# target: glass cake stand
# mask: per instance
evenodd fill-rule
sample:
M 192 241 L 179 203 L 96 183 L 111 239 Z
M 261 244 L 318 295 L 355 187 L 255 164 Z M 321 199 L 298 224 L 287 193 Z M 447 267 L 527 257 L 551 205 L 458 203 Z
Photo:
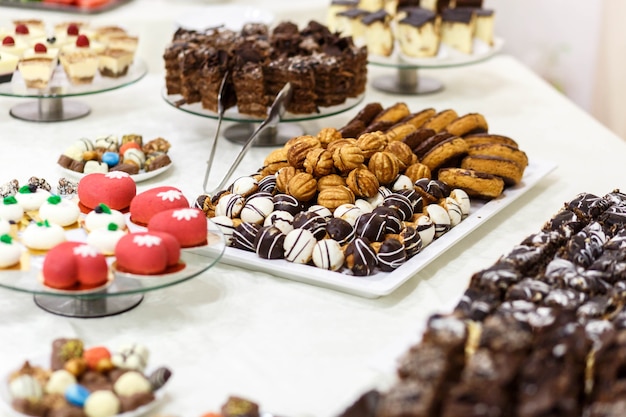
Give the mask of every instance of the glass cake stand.
M 394 94 L 415 95 L 431 94 L 441 91 L 444 87 L 443 83 L 436 79 L 428 77 L 421 77 L 417 74 L 419 69 L 429 69 L 446 68 L 474 64 L 489 59 L 503 48 L 504 40 L 496 38 L 493 45 L 489 47 L 486 43 L 476 40 L 474 42 L 474 53 L 470 55 L 462 53 L 442 44 L 437 57 L 427 58 L 410 58 L 396 51 L 389 57 L 370 55 L 367 62 L 374 66 L 397 69 L 397 73 L 378 76 L 372 80 L 373 87 L 381 91 Z
M 364 94 L 354 98 L 350 98 L 340 105 L 328 107 L 320 107 L 319 113 L 301 114 L 285 113 L 276 127 L 269 127 L 260 134 L 252 146 L 281 146 L 290 139 L 303 134 L 303 129 L 296 122 L 315 120 L 328 117 L 343 113 L 359 105 L 364 98 Z M 230 141 L 243 144 L 251 135 L 264 119 L 239 113 L 235 107 L 226 110 L 222 120 L 236 123 L 223 130 L 223 136 Z M 168 95 L 164 88 L 162 94 L 165 101 L 176 109 L 195 115 L 217 120 L 218 114 L 202 107 L 201 103 L 185 104 L 178 104 L 183 97 L 179 95 Z
M 146 63 L 138 59 L 130 66 L 127 75 L 118 78 L 104 77 L 97 73 L 92 83 L 83 85 L 74 85 L 70 83 L 62 67 L 58 64 L 46 89 L 33 89 L 27 88 L 19 72 L 15 72 L 10 82 L 0 84 L 0 96 L 27 98 L 33 98 L 38 100 L 15 105 L 10 110 L 11 116 L 22 120 L 38 122 L 54 122 L 71 120 L 83 117 L 89 114 L 91 110 L 89 106 L 79 101 L 64 100 L 67 98 L 101 93 L 124 87 L 133 84 L 145 76 L 148 70 Z
M 96 318 L 119 314 L 131 310 L 141 303 L 145 292 L 161 289 L 187 281 L 210 269 L 221 259 L 225 249 L 225 240 L 218 227 L 209 220 L 207 234 L 207 245 L 181 250 L 181 263 L 170 272 L 159 275 L 136 275 L 115 270 L 114 258 L 109 258 L 110 268 L 113 272 L 108 283 L 99 288 L 80 291 L 58 290 L 44 286 L 40 279 L 44 256 L 30 256 L 28 262 L 22 262 L 19 269 L 5 269 L 0 276 L 0 287 L 15 291 L 33 294 L 35 304 L 44 310 L 58 315 L 79 318 Z

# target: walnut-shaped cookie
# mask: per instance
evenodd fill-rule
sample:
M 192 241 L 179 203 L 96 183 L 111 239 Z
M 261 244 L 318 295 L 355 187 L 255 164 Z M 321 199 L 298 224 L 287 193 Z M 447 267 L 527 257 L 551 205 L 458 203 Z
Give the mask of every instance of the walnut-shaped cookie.
M 430 170 L 426 165 L 419 163 L 415 163 L 408 166 L 403 174 L 407 176 L 415 183 L 418 179 L 427 178 L 429 179 L 433 177 Z
M 293 144 L 287 151 L 287 159 L 290 165 L 299 169 L 303 169 L 304 161 L 308 152 L 313 149 L 317 148 L 321 148 L 320 141 L 316 137 L 309 135 L 304 135 L 299 137 L 295 140 Z
M 299 172 L 290 179 L 288 183 L 286 192 L 300 201 L 305 202 L 310 200 L 317 194 L 317 181 L 311 174 L 303 172 Z
M 306 172 L 318 178 L 331 174 L 334 170 L 334 163 L 332 153 L 322 148 L 315 148 L 317 149 L 312 149 L 308 152 L 304 161 L 303 166 Z
M 280 169 L 276 174 L 276 189 L 284 194 L 287 190 L 287 185 L 293 176 L 295 176 L 298 171 L 292 166 L 287 166 Z
M 365 162 L 365 158 L 363 152 L 357 145 L 346 145 L 333 150 L 333 159 L 335 168 L 345 174 L 358 167 Z
M 333 187 L 327 187 L 320 191 L 317 197 L 317 204 L 324 206 L 331 210 L 331 211 L 344 204 L 354 204 L 355 200 L 355 195 L 348 187 L 344 186 L 337 186 Z
M 345 138 L 341 139 L 335 140 L 329 143 L 326 148 L 327 150 L 333 153 L 337 148 L 342 147 L 348 145 L 356 145 L 357 140 L 353 138 Z
M 378 131 L 374 132 L 365 133 L 359 136 L 357 140 L 356 144 L 363 152 L 364 158 L 370 158 L 374 153 L 379 152 L 384 150 L 388 143 L 386 136 L 382 132 Z
M 380 184 L 385 185 L 390 184 L 398 175 L 400 171 L 400 164 L 397 157 L 393 154 L 389 152 L 384 151 L 375 153 L 370 159 L 368 163 L 368 169 L 377 177 Z
M 264 176 L 269 175 L 275 174 L 278 170 L 289 165 L 287 158 L 287 150 L 283 148 L 279 148 L 269 153 L 265 159 L 260 174 Z
M 319 131 L 317 135 L 317 138 L 323 148 L 327 148 L 328 144 L 335 140 L 342 139 L 342 134 L 336 128 L 330 127 L 326 127 Z
M 345 178 L 337 174 L 332 174 L 325 176 L 318 179 L 318 191 L 321 191 L 326 188 L 331 187 L 342 186 L 346 186 L 346 182 Z
M 355 196 L 370 198 L 377 194 L 379 186 L 379 182 L 375 174 L 370 171 L 366 168 L 357 168 L 350 172 L 346 180 L 347 186 L 354 192 Z
M 407 144 L 401 141 L 393 141 L 388 144 L 384 150 L 393 154 L 398 160 L 400 164 L 400 171 L 404 171 L 408 166 L 412 164 L 417 157 L 416 156 L 411 149 Z

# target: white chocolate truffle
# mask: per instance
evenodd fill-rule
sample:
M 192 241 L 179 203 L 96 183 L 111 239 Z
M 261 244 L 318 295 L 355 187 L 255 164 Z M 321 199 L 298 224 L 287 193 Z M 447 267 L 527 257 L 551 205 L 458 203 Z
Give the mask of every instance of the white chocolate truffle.
M 136 370 L 143 371 L 147 364 L 149 357 L 149 351 L 145 346 L 137 344 L 129 344 L 121 347 L 117 352 L 112 355 L 111 361 L 116 366 L 123 369 Z
M 348 222 L 353 228 L 357 219 L 363 212 L 359 207 L 354 204 L 347 203 L 343 204 L 336 208 L 333 214 L 335 218 L 340 218 Z
M 221 216 L 216 216 L 209 219 L 212 222 L 217 226 L 222 233 L 224 237 L 226 246 L 230 246 L 232 244 L 234 231 L 235 229 L 234 223 L 232 219 L 223 215 L 219 215 Z
M 20 206 L 21 206 L 25 212 L 29 211 L 38 210 L 51 194 L 48 191 L 38 188 L 33 192 L 27 191 L 27 187 L 22 187 L 18 193 L 16 193 L 15 198 Z
M 110 223 L 114 223 L 120 230 L 124 230 L 126 227 L 125 216 L 119 211 L 107 207 L 103 210 L 97 208 L 86 215 L 84 221 L 84 227 L 90 232 L 103 228 L 108 228 Z
M 312 212 L 318 215 L 323 217 L 327 220 L 328 220 L 333 217 L 332 213 L 327 207 L 320 205 L 313 205 L 309 207 L 307 211 Z
M 39 208 L 39 215 L 42 220 L 46 220 L 50 223 L 54 223 L 64 227 L 76 223 L 80 215 L 80 210 L 77 203 L 73 201 L 67 200 L 55 195 L 53 195 L 47 199 L 47 201 Z
M 449 230 L 451 226 L 451 221 L 446 209 L 436 204 L 430 204 L 424 209 L 432 221 L 435 226 L 435 238 L 438 238 Z
M 450 194 L 450 197 L 457 201 L 462 211 L 462 217 L 464 218 L 468 216 L 470 212 L 471 204 L 470 198 L 464 190 L 460 189 L 453 189 Z
M 244 176 L 236 179 L 229 188 L 232 193 L 237 194 L 244 196 L 248 196 L 255 192 L 258 188 L 258 184 L 257 180 L 252 177 L 248 176 Z
M 24 214 L 24 209 L 17 201 L 14 196 L 10 196 L 4 198 L 0 203 L 0 219 L 3 219 L 9 221 L 17 222 L 21 220 Z
M 394 182 L 392 186 L 392 190 L 396 192 L 398 191 L 405 190 L 412 190 L 414 187 L 413 181 L 407 176 L 405 175 L 399 175 L 397 179 Z
M 240 217 L 242 221 L 258 224 L 262 224 L 267 216 L 274 210 L 274 205 L 271 194 L 261 193 L 263 194 L 254 194 L 247 199 L 240 213 Z
M 21 246 L 15 243 L 11 237 L 7 234 L 2 234 L 0 237 L 0 268 L 6 268 L 10 267 L 19 263 L 22 255 L 22 250 Z
M 283 246 L 284 246 L 285 259 L 291 262 L 305 264 L 311 260 L 313 249 L 317 241 L 312 232 L 308 230 L 299 228 L 293 230 L 286 234 Z
M 108 151 L 117 152 L 118 150 L 118 144 L 119 142 L 117 137 L 113 135 L 107 135 L 105 136 L 101 136 L 95 139 L 94 143 L 96 148 L 104 149 Z
M 151 392 L 152 388 L 148 379 L 142 374 L 136 371 L 130 371 L 121 375 L 114 384 L 114 392 L 121 396 L 130 396 L 139 393 Z
M 231 218 L 235 218 L 239 216 L 245 204 L 245 199 L 241 195 L 235 194 L 222 195 L 218 202 L 215 209 L 215 215 L 218 216 L 223 215 Z
M 85 164 L 83 171 L 85 174 L 94 173 L 108 173 L 108 166 L 106 163 L 93 160 L 88 160 Z
M 337 271 L 343 266 L 345 258 L 340 244 L 336 241 L 332 239 L 322 239 L 316 243 L 313 249 L 312 258 L 314 264 L 319 268 L 333 271 Z
M 457 225 L 461 222 L 462 218 L 462 210 L 459 203 L 455 199 L 450 197 L 446 197 L 442 204 L 442 205 L 447 212 L 449 216 L 450 220 L 450 226 L 453 227 Z
M 374 208 L 367 200 L 363 199 L 356 199 L 354 204 L 359 208 L 360 208 L 363 213 L 368 213 L 372 212 Z
M 422 248 L 424 248 L 430 244 L 434 240 L 435 234 L 435 226 L 433 222 L 428 215 L 421 215 L 417 220 L 415 228 L 419 235 L 421 239 L 422 243 Z
M 45 386 L 45 392 L 49 394 L 59 394 L 63 395 L 69 386 L 78 383 L 74 375 L 66 370 L 62 369 L 53 372 L 47 382 Z
M 119 398 L 112 392 L 108 390 L 98 390 L 90 394 L 87 398 L 84 405 L 84 412 L 89 417 L 111 417 L 119 413 L 121 406 Z
M 6 220 L 0 217 L 0 235 L 9 234 L 10 234 L 11 229 L 11 225 L 8 220 Z
M 21 375 L 11 381 L 9 385 L 9 391 L 13 399 L 26 399 L 34 402 L 40 400 L 43 396 L 43 388 L 37 379 L 30 375 Z
M 134 148 L 130 148 L 125 151 L 123 155 L 123 163 L 131 163 L 135 165 L 141 169 L 144 166 L 146 159 L 144 152 L 138 149 Z
M 36 250 L 48 250 L 60 243 L 64 242 L 66 239 L 64 229 L 60 226 L 56 224 L 52 224 L 44 221 L 39 223 L 30 223 L 22 233 L 22 243 L 28 248 Z
M 269 214 L 266 218 L 264 222 L 263 226 L 274 226 L 282 232 L 286 234 L 293 230 L 293 224 L 294 216 L 290 213 L 286 211 L 282 210 L 276 210 Z

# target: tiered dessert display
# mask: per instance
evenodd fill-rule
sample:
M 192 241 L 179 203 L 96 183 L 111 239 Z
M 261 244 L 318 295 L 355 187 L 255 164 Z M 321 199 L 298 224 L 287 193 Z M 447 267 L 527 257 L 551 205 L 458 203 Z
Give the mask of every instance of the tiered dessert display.
M 142 300 L 145 292 L 181 283 L 205 271 L 216 263 L 222 255 L 225 247 L 223 237 L 217 226 L 208 223 L 202 211 L 190 207 L 190 203 L 177 188 L 164 186 L 153 188 L 137 194 L 136 184 L 128 173 L 121 171 L 113 171 L 106 173 L 93 173 L 86 175 L 77 183 L 61 178 L 55 191 L 45 179 L 32 177 L 25 186 L 14 180 L 1 186 L 0 221 L 0 287 L 34 294 L 35 304 L 50 312 L 71 317 L 101 317 L 124 312 L 137 306 Z
M 226 110 L 224 120 L 243 122 L 245 126 L 235 125 L 225 132 L 225 137 L 238 141 L 245 140 L 254 129 L 251 125 L 264 119 L 269 106 L 286 83 L 290 83 L 293 89 L 293 98 L 286 106 L 287 113 L 282 120 L 294 122 L 333 115 L 348 110 L 359 103 L 364 93 L 367 79 L 367 48 L 354 46 L 351 38 L 331 33 L 327 27 L 313 21 L 301 29 L 291 22 L 283 22 L 272 28 L 264 24 L 248 23 L 239 32 L 223 29 L 209 29 L 202 32 L 184 29 L 177 30 L 164 53 L 166 72 L 165 98 L 168 103 L 184 111 L 207 117 L 217 118 L 219 92 L 222 81 L 226 77 L 225 92 L 222 97 L 222 104 Z M 283 141 L 302 133 L 301 129 L 291 130 L 279 135 Z M 266 141 L 266 145 L 277 145 L 276 141 Z
M 369 64 L 398 69 L 395 76 L 384 75 L 373 79 L 373 86 L 379 90 L 399 94 L 425 94 L 437 92 L 443 88 L 443 84 L 436 79 L 418 76 L 419 68 L 441 68 L 471 64 L 487 59 L 499 51 L 504 43 L 493 35 L 494 11 L 482 8 L 482 0 L 447 0 L 441 1 L 333 0 L 329 6 L 327 21 L 329 28 L 346 36 L 353 36 L 356 44 L 368 46 Z
M 115 349 L 104 346 L 87 347 L 81 338 L 58 338 L 52 342 L 50 355 L 45 358 L 29 358 L 21 366 L 8 368 L 2 384 L 8 384 L 0 389 L 0 395 L 5 402 L 22 415 L 39 416 L 112 417 L 116 415 L 140 415 L 147 412 L 156 405 L 163 396 L 163 389 L 173 373 L 168 367 L 149 368 L 150 352 L 146 346 L 136 343 L 121 346 Z
M 621 416 L 625 411 L 623 378 L 625 335 L 624 287 L 626 275 L 626 195 L 616 190 L 601 197 L 588 193 L 577 195 L 548 220 L 538 232 L 527 237 L 490 267 L 473 274 L 469 287 L 452 314 L 431 316 L 421 342 L 411 347 L 398 361 L 398 382 L 385 392 L 372 391 L 363 395 L 341 417 L 455 416 L 478 415 L 524 417 L 553 415 L 579 417 Z
M 61 23 L 49 29 L 42 20 L 13 21 L 13 28 L 0 30 L 0 63 L 0 95 L 13 97 L 38 98 L 37 102 L 30 102 L 14 106 L 9 113 L 19 119 L 41 122 L 50 122 L 74 119 L 88 115 L 91 109 L 83 103 L 63 100 L 67 97 L 95 94 L 127 86 L 141 79 L 147 72 L 146 64 L 135 58 L 138 38 L 127 33 L 125 29 L 116 26 L 90 27 L 82 23 L 71 22 Z M 4 68 L 8 63 L 12 63 L 11 67 Z
M 459 239 L 516 198 L 552 169 L 554 165 L 528 164 L 528 158 L 512 138 L 488 133 L 488 123 L 482 115 L 474 113 L 460 116 L 453 110 L 426 109 L 412 113 L 405 103 L 398 103 L 385 109 L 378 103 L 369 103 L 342 129 L 325 128 L 316 135 L 303 135 L 294 138 L 268 155 L 260 169 L 252 175 L 236 179 L 227 189 L 198 197 L 197 204 L 224 233 L 229 244 L 223 261 L 369 297 L 388 294 Z M 311 266 L 329 270 L 322 275 Z M 497 204 L 488 204 L 491 199 L 498 199 Z

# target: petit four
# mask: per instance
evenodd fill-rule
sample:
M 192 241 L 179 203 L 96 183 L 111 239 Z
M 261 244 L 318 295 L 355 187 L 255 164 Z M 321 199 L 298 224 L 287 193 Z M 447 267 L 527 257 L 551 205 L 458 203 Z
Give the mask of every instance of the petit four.
M 180 245 L 175 237 L 167 233 L 155 232 L 139 232 L 127 234 L 120 239 L 117 244 L 115 249 L 116 263 L 116 268 L 120 271 L 136 274 L 147 275 L 161 274 L 166 272 L 168 268 L 178 264 L 180 257 Z
M 56 58 L 44 57 L 32 57 L 30 58 L 21 58 L 18 64 L 18 69 L 25 82 L 27 88 L 44 89 L 47 87 L 56 66 Z
M 92 288 L 100 286 L 106 283 L 109 277 L 108 266 L 104 256 L 95 248 L 87 244 L 76 242 L 63 242 L 53 247 L 46 255 L 43 265 L 42 271 L 43 281 L 45 285 L 57 289 Z
M 129 210 L 131 222 L 141 225 L 147 225 L 152 217 L 163 210 L 189 208 L 190 205 L 188 200 L 178 188 L 167 186 L 161 186 L 149 189 L 138 194 L 132 199 Z
M 125 216 L 119 210 L 112 209 L 105 204 L 100 203 L 91 211 L 85 216 L 83 223 L 84 226 L 87 231 L 92 232 L 99 229 L 108 229 L 111 224 L 115 224 L 118 229 L 122 230 L 126 228 Z
M 148 224 L 148 230 L 151 232 L 161 232 L 168 233 L 175 237 L 182 248 L 192 247 L 206 244 L 207 240 L 207 218 L 201 210 L 187 207 L 189 208 L 171 209 L 162 211 L 154 215 L 150 220 Z
M 64 229 L 60 225 L 43 221 L 44 222 L 31 223 L 23 230 L 21 237 L 21 242 L 30 249 L 39 250 L 48 250 L 54 247 L 60 243 L 66 240 Z
M 18 65 L 19 57 L 10 53 L 0 51 L 0 83 L 11 82 L 13 75 L 16 70 Z
M 66 227 L 75 224 L 78 220 L 80 214 L 80 210 L 76 202 L 70 200 L 64 199 L 57 195 L 52 195 L 43 203 L 39 209 L 39 216 L 42 220 L 57 224 L 61 226 Z
M 4 233 L 0 235 L 0 268 L 7 268 L 15 265 L 19 263 L 22 255 L 22 249 L 11 237 L 8 233 Z
M 281 230 L 274 226 L 265 226 L 260 228 L 255 238 L 255 251 L 258 256 L 265 259 L 281 259 L 285 256 L 284 251 L 285 235 Z
M 0 45 L 0 53 L 7 53 L 17 57 L 21 58 L 25 50 L 28 49 L 28 43 L 25 42 L 12 36 L 4 36 Z
M 335 271 L 339 270 L 344 265 L 344 254 L 340 244 L 338 241 L 331 239 L 324 239 L 317 242 L 316 243 L 313 249 L 312 256 L 312 260 L 316 267 L 328 270 Z

